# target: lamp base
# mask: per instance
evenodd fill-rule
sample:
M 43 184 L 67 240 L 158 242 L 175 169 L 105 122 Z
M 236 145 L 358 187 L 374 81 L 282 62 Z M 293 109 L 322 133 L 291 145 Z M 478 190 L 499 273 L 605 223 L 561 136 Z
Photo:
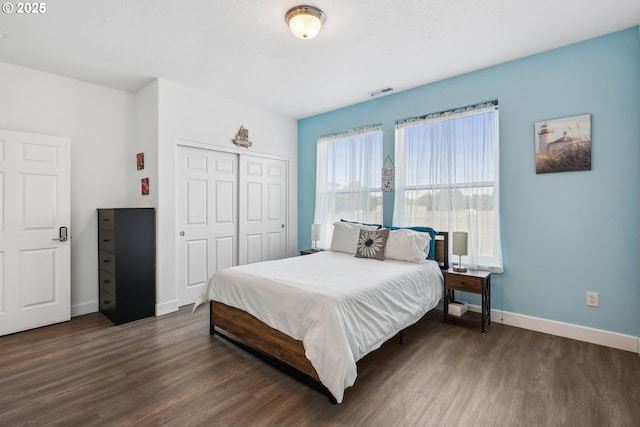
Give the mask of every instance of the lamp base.
M 462 265 L 461 259 L 461 255 L 459 255 L 459 261 L 458 266 L 455 266 L 454 264 L 453 270 L 456 272 L 467 272 L 467 268 L 463 266 Z

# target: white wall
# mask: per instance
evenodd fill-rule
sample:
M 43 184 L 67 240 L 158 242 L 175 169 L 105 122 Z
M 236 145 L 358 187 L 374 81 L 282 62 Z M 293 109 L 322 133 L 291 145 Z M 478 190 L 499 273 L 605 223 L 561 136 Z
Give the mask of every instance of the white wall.
M 132 160 L 129 148 L 132 144 L 135 129 L 134 116 L 134 96 L 131 94 L 0 62 L 0 128 L 21 131 L 69 137 L 71 141 L 71 293 L 72 316 L 98 311 L 97 208 L 121 207 L 127 205 L 129 195 L 123 190 L 127 187 L 132 167 L 135 171 L 135 154 Z
M 162 80 L 153 81 L 136 95 L 0 62 L 0 128 L 68 137 L 71 141 L 71 294 L 72 316 L 98 311 L 97 208 L 126 207 L 156 207 L 157 251 L 157 315 L 177 310 L 175 282 L 175 156 L 177 139 L 193 141 L 206 146 L 236 148 L 231 142 L 241 125 L 248 129 L 254 147 L 244 151 L 278 156 L 289 161 L 289 223 L 288 252 L 293 256 L 297 249 L 297 124 L 295 120 L 247 105 L 202 93 Z M 150 178 L 150 196 L 141 196 L 140 181 L 143 176 Z M 136 155 L 139 151 L 145 153 L 145 170 L 136 170 Z
M 236 149 L 232 141 L 241 125 L 249 130 L 249 139 L 254 143 L 250 149 L 237 149 L 241 152 L 279 156 L 289 161 L 289 222 L 288 251 L 290 256 L 297 252 L 297 122 L 293 119 L 250 106 L 200 92 L 163 80 L 158 80 L 159 125 L 158 146 L 158 208 L 156 217 L 158 230 L 157 239 L 157 316 L 178 309 L 175 284 L 175 239 L 177 231 L 175 225 L 175 172 L 176 140 L 185 140 L 206 146 Z
M 134 163 L 138 153 L 144 153 L 144 170 L 139 170 L 135 167 L 129 168 L 132 177 L 128 181 L 127 192 L 131 207 L 158 207 L 158 127 L 158 81 L 154 80 L 135 95 L 135 138 L 128 151 L 128 159 Z M 149 178 L 150 188 L 148 195 L 141 195 L 141 178 Z

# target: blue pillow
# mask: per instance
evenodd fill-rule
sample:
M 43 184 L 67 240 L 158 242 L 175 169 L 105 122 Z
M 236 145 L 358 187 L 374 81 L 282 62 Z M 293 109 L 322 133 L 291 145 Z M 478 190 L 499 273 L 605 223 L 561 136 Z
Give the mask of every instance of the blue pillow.
M 437 232 L 430 227 L 420 226 L 400 227 L 392 226 L 388 226 L 384 228 L 387 228 L 391 230 L 408 229 L 413 230 L 419 232 L 424 232 L 429 234 L 431 238 L 430 244 L 429 251 L 427 258 L 432 260 L 435 259 L 435 246 L 436 236 Z

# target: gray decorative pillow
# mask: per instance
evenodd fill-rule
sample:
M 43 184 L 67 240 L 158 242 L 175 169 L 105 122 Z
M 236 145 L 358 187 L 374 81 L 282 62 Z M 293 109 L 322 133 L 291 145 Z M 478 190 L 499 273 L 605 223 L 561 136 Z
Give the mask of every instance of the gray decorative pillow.
M 386 243 L 389 235 L 389 229 L 369 230 L 361 229 L 359 235 L 355 257 L 368 258 L 384 261 L 384 256 Z

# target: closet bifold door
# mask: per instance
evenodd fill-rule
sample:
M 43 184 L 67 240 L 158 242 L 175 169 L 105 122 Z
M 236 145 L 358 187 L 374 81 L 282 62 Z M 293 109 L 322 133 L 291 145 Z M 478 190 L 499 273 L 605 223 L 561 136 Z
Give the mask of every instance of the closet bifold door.
M 176 228 L 175 232 L 176 252 L 176 292 L 179 306 L 191 305 L 202 292 L 209 278 L 216 272 L 224 268 L 247 263 L 286 257 L 288 228 L 287 219 L 288 173 L 288 161 L 275 158 L 178 145 L 176 169 Z
M 176 290 L 179 306 L 192 304 L 201 293 L 209 277 L 220 269 L 237 265 L 237 226 L 238 154 L 184 146 L 178 146 L 177 154 L 176 181 Z
M 287 230 L 288 161 L 248 155 L 240 155 L 239 194 L 239 264 L 245 264 L 282 258 L 286 256 Z

